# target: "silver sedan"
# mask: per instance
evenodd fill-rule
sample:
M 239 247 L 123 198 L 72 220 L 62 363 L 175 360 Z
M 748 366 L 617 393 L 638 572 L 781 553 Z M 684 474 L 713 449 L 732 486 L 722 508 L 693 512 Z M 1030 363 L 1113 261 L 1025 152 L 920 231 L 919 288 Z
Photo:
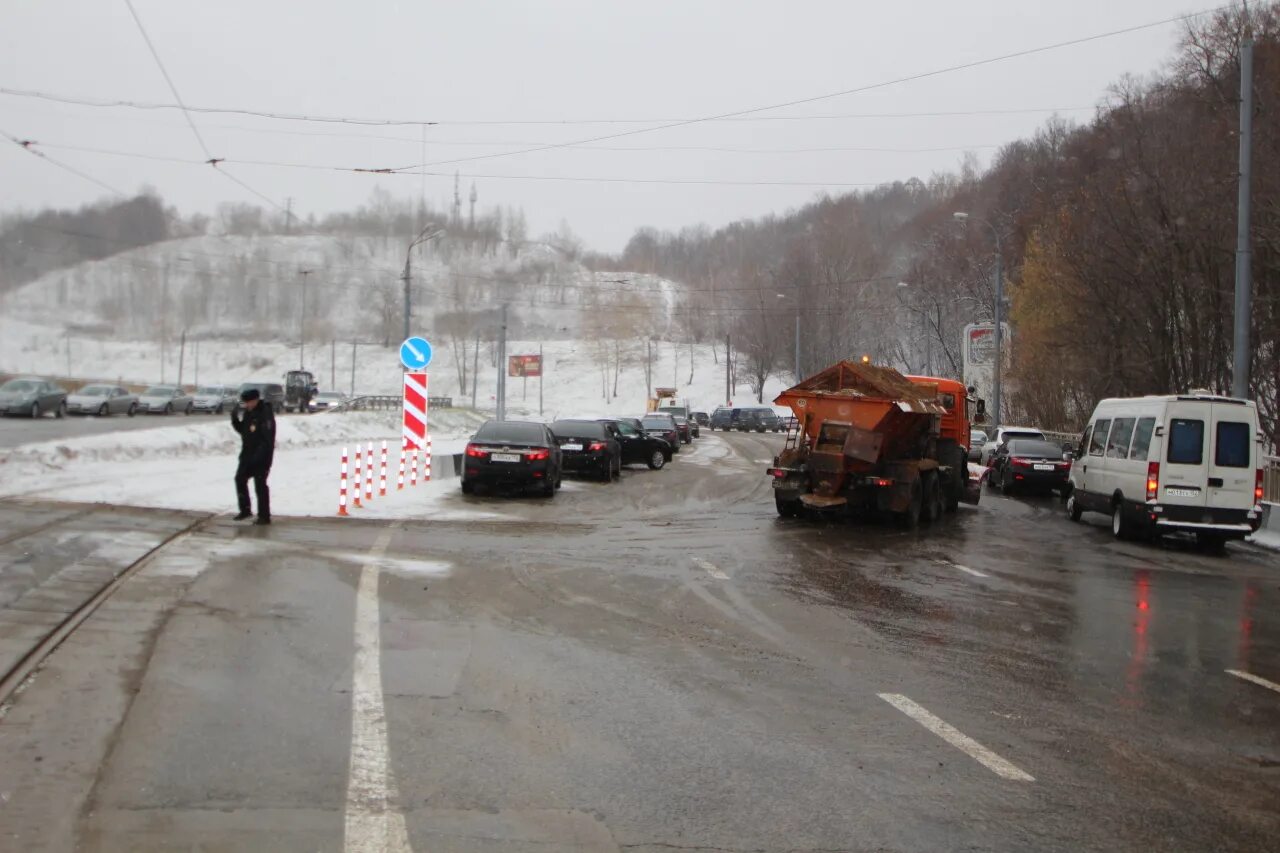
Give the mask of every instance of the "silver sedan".
M 156 385 L 148 388 L 140 395 L 138 402 L 138 411 L 149 413 L 171 414 L 175 412 L 190 414 L 193 408 L 193 397 L 186 392 L 181 386 L 171 385 Z
M 122 387 L 97 384 L 85 386 L 67 397 L 67 413 L 72 414 L 79 414 L 103 416 L 122 413 L 131 416 L 135 415 L 138 409 L 138 397 Z

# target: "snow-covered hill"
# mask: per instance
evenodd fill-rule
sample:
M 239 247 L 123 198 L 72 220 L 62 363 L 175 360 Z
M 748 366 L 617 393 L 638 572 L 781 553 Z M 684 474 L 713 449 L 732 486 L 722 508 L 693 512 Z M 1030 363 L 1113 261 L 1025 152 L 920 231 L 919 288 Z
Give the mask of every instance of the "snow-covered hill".
M 250 380 L 275 380 L 301 364 L 315 373 L 322 388 L 359 393 L 400 393 L 401 373 L 395 348 L 401 337 L 403 246 L 389 239 L 315 236 L 203 237 L 169 241 L 47 275 L 5 296 L 0 304 L 0 372 L 140 383 L 235 384 Z M 470 405 L 473 367 L 479 366 L 474 405 L 481 411 L 493 411 L 497 369 L 495 355 L 500 306 L 508 304 L 508 354 L 545 353 L 544 417 L 643 411 L 647 387 L 674 387 L 697 408 L 709 409 L 726 401 L 724 355 L 707 344 L 689 345 L 679 325 L 681 286 L 656 276 L 626 273 L 593 273 L 546 244 L 462 248 L 439 241 L 412 258 L 415 295 L 413 330 L 434 342 L 436 357 L 430 369 L 432 393 Z M 538 415 L 538 380 L 510 380 L 509 409 L 513 415 Z M 745 403 L 751 396 L 743 378 L 730 397 Z M 306 336 L 298 346 L 306 288 Z M 766 400 L 787 383 L 771 382 Z
M 399 339 L 402 333 L 404 241 L 356 236 L 258 236 L 254 237 L 208 236 L 167 241 L 48 274 L 6 295 L 0 303 L 4 316 L 64 330 L 84 337 L 178 341 L 180 336 L 297 342 L 304 323 L 307 341 Z M 666 336 L 681 287 L 673 282 L 647 274 L 594 273 L 544 243 L 504 244 L 454 243 L 446 237 L 415 248 L 412 261 L 414 331 L 439 335 L 442 321 L 468 334 L 475 324 L 493 325 L 500 306 L 508 303 L 510 331 L 516 336 L 569 339 L 581 337 L 600 311 L 620 310 L 643 318 L 646 332 Z

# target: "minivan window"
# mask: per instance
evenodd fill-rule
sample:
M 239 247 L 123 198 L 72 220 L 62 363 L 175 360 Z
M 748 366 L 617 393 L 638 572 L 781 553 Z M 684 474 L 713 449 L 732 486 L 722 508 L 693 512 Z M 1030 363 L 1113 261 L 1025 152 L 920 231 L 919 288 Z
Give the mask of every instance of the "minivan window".
M 1114 422 L 1107 445 L 1106 457 L 1110 458 L 1123 459 L 1127 458 L 1127 454 L 1135 423 L 1135 418 L 1117 418 Z
M 1095 456 L 1102 456 L 1104 452 L 1111 422 L 1111 419 L 1100 419 L 1095 423 L 1089 449 L 1089 454 Z
M 1171 423 L 1169 434 L 1169 445 L 1167 461 L 1172 464 L 1199 465 L 1203 463 L 1204 421 L 1197 419 L 1174 418 Z
M 1155 417 L 1144 417 L 1137 421 L 1133 439 L 1128 458 L 1132 460 L 1146 461 L 1147 459 L 1155 423 Z
M 1216 428 L 1215 465 L 1225 467 L 1248 468 L 1250 461 L 1249 443 L 1250 425 L 1242 422 L 1223 422 L 1218 423 Z

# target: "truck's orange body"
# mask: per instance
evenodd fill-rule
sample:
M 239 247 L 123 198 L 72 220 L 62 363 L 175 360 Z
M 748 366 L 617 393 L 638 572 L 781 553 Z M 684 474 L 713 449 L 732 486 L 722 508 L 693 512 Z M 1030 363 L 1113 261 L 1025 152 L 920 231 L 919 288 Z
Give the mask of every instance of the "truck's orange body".
M 965 386 L 954 380 L 933 377 L 905 376 L 894 369 L 843 361 L 805 380 L 778 396 L 774 403 L 789 406 L 796 415 L 798 426 L 772 470 L 779 513 L 794 514 L 802 506 L 824 509 L 843 507 L 874 509 L 903 515 L 912 524 L 920 517 L 931 520 L 965 499 L 973 503 L 977 493 L 968 479 L 967 458 L 969 443 L 969 398 Z

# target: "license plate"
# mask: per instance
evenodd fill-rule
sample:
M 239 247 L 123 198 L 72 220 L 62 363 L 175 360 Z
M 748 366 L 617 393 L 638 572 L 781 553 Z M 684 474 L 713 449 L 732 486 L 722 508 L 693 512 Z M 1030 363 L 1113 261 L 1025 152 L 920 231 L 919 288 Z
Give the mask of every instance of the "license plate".
M 522 457 L 517 454 L 507 454 L 495 453 L 491 455 L 491 459 L 493 462 L 504 463 L 516 463 L 520 462 Z
M 562 450 L 575 451 L 579 451 L 583 450 L 583 445 L 576 443 L 568 443 L 561 445 Z
M 1055 466 L 1051 464 L 1034 464 L 1033 469 L 1039 471 L 1051 471 L 1055 470 Z
M 1198 490 L 1193 489 L 1175 488 L 1166 488 L 1166 493 L 1168 496 L 1193 498 L 1198 497 L 1199 493 Z

